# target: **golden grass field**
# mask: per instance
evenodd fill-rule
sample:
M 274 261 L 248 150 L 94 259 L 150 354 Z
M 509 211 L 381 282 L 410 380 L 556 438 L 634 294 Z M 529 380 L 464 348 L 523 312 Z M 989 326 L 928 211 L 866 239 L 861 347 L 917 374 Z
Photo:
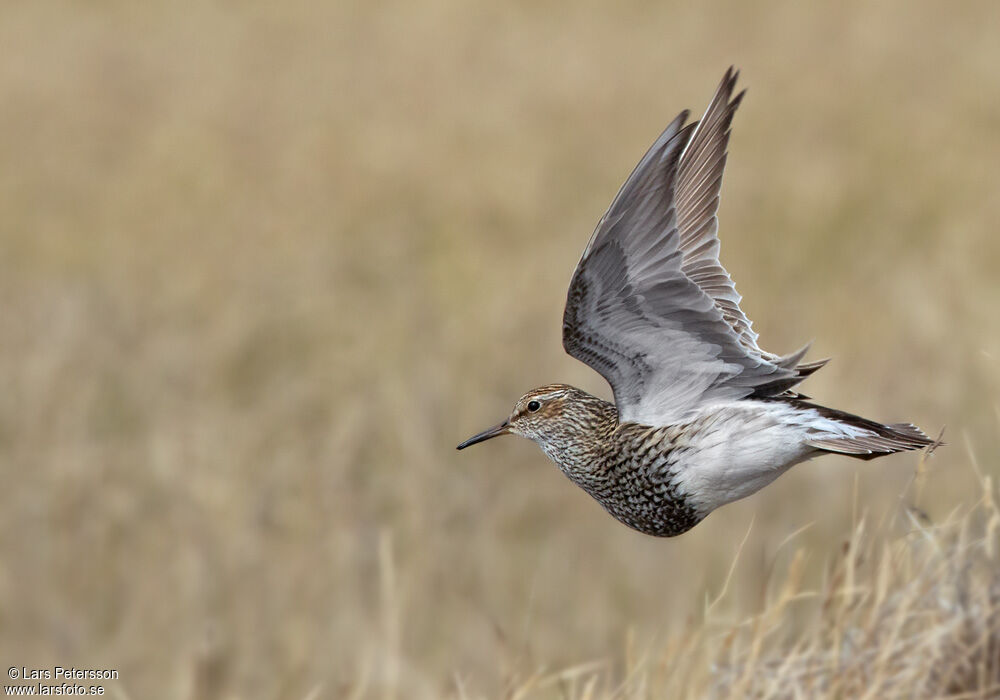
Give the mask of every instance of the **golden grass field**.
M 992 481 L 1000 467 L 1000 41 L 1000 5 L 991 2 L 693 3 L 233 2 L 38 2 L 0 8 L 0 475 L 0 660 L 10 665 L 117 668 L 109 693 L 122 699 L 486 698 L 993 697 L 997 692 L 997 518 Z M 811 358 L 834 358 L 803 387 L 820 402 L 885 421 L 911 420 L 950 443 L 924 461 L 913 453 L 865 463 L 831 456 L 796 468 L 760 494 L 720 510 L 680 539 L 645 538 L 615 522 L 526 441 L 506 438 L 457 454 L 455 443 L 504 417 L 517 397 L 533 386 L 560 380 L 608 397 L 602 378 L 563 353 L 559 326 L 567 282 L 596 221 L 646 147 L 681 108 L 701 112 L 728 65 L 739 65 L 749 93 L 736 118 L 721 212 L 722 255 L 767 350 L 786 353 L 813 339 Z

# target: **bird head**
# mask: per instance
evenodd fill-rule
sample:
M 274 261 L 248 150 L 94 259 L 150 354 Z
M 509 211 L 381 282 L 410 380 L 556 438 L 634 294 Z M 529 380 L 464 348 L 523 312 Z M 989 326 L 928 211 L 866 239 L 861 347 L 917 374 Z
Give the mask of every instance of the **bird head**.
M 589 400 L 599 402 L 598 399 L 568 385 L 554 384 L 534 389 L 526 393 L 516 402 L 510 415 L 506 420 L 473 436 L 456 447 L 460 450 L 500 435 L 509 434 L 519 435 L 541 443 L 545 443 L 565 432 L 578 421 L 573 420 L 574 412 L 584 411 Z

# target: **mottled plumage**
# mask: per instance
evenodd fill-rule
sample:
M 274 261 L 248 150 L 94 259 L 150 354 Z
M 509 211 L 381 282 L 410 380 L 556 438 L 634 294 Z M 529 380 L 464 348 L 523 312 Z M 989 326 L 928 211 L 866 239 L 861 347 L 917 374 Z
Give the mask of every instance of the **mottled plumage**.
M 463 442 L 459 449 L 508 432 L 532 438 L 571 480 L 583 488 L 622 523 L 648 534 L 670 536 L 689 530 L 715 508 L 758 491 L 794 464 L 830 451 L 864 459 L 927 446 L 932 441 L 912 424 L 886 425 L 807 402 L 792 388 L 826 362 L 800 364 L 806 348 L 782 357 L 762 350 L 731 279 L 720 263 L 717 211 L 732 119 L 744 93 L 732 96 L 738 74 L 728 70 L 701 121 L 686 126 L 687 111 L 678 116 L 657 139 L 624 184 L 592 235 L 570 283 L 563 323 L 564 349 L 602 374 L 614 390 L 614 405 L 565 384 L 542 387 L 523 395 L 506 421 Z

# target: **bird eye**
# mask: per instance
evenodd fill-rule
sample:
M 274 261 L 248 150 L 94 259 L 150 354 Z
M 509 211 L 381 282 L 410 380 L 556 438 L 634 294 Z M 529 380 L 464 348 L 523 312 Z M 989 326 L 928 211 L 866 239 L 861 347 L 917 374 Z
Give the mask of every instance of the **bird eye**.
M 528 401 L 527 408 L 529 412 L 535 412 L 539 410 L 541 405 L 539 401 L 536 400 Z

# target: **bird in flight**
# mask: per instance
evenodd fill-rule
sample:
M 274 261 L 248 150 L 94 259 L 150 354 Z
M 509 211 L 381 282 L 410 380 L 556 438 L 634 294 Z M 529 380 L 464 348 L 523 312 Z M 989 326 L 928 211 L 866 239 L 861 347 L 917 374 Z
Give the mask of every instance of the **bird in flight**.
M 718 204 L 732 120 L 745 92 L 733 96 L 738 73 L 729 68 L 701 120 L 687 125 L 687 110 L 671 122 L 639 162 L 596 227 L 570 282 L 563 321 L 564 350 L 600 373 L 612 385 L 614 404 L 568 385 L 554 384 L 533 389 L 519 399 L 507 419 L 458 445 L 459 450 L 509 432 L 532 439 L 561 470 L 623 524 L 652 536 L 674 536 L 689 530 L 716 508 L 755 493 L 796 464 L 828 452 L 864 459 L 931 446 L 932 440 L 911 423 L 884 424 L 813 403 L 793 388 L 827 362 L 800 363 L 808 347 L 782 357 L 761 349 L 731 278 L 719 260 Z

